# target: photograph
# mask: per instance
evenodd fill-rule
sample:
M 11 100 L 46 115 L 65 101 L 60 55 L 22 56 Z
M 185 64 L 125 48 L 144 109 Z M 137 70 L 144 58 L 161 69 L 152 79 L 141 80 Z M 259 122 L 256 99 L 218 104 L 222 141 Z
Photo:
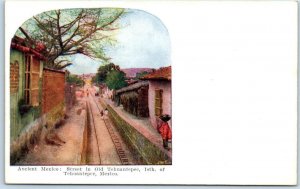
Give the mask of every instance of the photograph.
M 83 0 L 79 1 L 69 0 L 20 1 L 5 0 L 4 85 L 4 109 L 5 185 L 23 184 L 34 185 L 128 185 L 227 186 L 297 185 L 297 176 L 298 82 L 298 41 L 299 4 L 295 1 L 276 0 L 264 1 L 215 1 L 187 0 L 181 1 Z
M 10 53 L 10 165 L 172 165 L 172 111 L 171 62 L 170 57 L 171 49 L 168 31 L 159 18 L 142 10 L 119 8 L 78 8 L 74 9 L 60 9 L 43 12 L 30 18 L 20 26 L 11 40 Z

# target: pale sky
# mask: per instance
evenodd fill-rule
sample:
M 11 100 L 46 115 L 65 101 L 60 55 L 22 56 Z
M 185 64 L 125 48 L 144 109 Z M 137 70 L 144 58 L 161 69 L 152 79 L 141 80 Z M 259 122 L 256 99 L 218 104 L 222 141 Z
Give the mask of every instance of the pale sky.
M 122 68 L 146 68 L 144 67 L 157 68 L 171 65 L 170 58 L 170 41 L 167 29 L 165 27 L 161 21 L 156 17 L 143 11 L 135 10 L 128 10 L 131 12 L 121 18 L 121 28 L 116 37 L 118 43 L 113 47 L 107 49 L 107 55 L 113 59 L 110 61 L 118 65 Z M 91 59 L 83 55 L 75 55 L 73 58 L 73 65 L 69 66 L 67 69 L 74 74 L 95 73 L 102 63 Z

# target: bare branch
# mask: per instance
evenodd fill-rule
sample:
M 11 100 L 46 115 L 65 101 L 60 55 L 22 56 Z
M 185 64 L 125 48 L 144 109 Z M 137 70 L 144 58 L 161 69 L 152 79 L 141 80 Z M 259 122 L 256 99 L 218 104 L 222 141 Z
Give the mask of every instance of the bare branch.
M 22 27 L 19 27 L 19 29 L 25 36 L 29 41 L 31 44 L 34 44 L 34 41 Z

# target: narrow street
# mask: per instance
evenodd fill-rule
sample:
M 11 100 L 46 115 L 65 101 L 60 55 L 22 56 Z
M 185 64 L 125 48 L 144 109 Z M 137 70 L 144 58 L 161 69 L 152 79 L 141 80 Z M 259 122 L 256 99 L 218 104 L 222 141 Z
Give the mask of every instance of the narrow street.
M 89 164 L 115 165 L 128 164 L 133 164 L 134 160 L 130 152 L 107 116 L 105 115 L 101 118 L 100 112 L 105 110 L 98 101 L 94 94 L 95 94 L 95 90 L 91 87 L 86 86 L 85 91 L 89 90 L 89 94 L 86 98 L 88 114 L 88 139 L 87 156 L 86 163 Z
M 95 90 L 91 87 L 86 85 L 82 90 L 84 94 L 83 96 L 78 98 L 78 103 L 73 107 L 69 113 L 69 116 L 59 128 L 55 129 L 53 134 L 60 138 L 64 143 L 57 145 L 50 144 L 45 140 L 46 136 L 42 134 L 39 144 L 36 145 L 34 149 L 28 152 L 27 156 L 20 160 L 17 164 L 38 165 L 52 164 L 55 165 L 77 165 L 81 164 L 92 165 L 132 165 L 137 164 L 133 156 L 117 131 L 107 116 L 100 117 L 100 111 L 104 109 L 99 102 L 97 97 L 95 97 Z M 85 115 L 87 117 L 87 121 L 85 124 Z M 87 134 L 85 139 L 84 135 L 85 131 Z M 87 91 L 89 91 L 89 95 L 87 95 Z

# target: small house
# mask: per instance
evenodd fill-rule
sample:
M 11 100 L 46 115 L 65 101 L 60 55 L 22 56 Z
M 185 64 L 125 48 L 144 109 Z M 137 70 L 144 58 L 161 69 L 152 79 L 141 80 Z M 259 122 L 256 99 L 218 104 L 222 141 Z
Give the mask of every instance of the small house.
M 49 69 L 44 67 L 45 58 L 41 52 L 41 44 L 29 44 L 23 39 L 16 36 L 12 39 L 10 53 L 10 80 L 9 84 L 10 90 L 10 94 L 9 98 L 10 104 L 10 138 L 11 146 L 10 150 L 11 154 L 11 164 L 14 164 L 20 156 L 37 143 L 42 132 L 43 126 L 50 126 L 47 128 L 51 128 L 64 116 L 65 110 L 65 72 L 56 70 Z
M 148 117 L 149 115 L 148 102 L 148 91 L 149 85 L 148 81 L 142 81 L 138 82 L 128 86 L 115 91 L 114 101 L 118 106 L 121 105 L 123 106 L 124 110 L 138 117 Z
M 32 48 L 25 44 L 25 40 L 18 37 L 14 37 L 11 44 L 10 61 L 10 109 L 11 141 L 17 138 L 28 124 L 32 123 L 35 120 L 40 117 L 42 101 L 41 97 L 42 89 L 42 81 L 43 63 L 44 57 L 36 50 Z
M 155 71 L 144 76 L 142 79 L 145 80 L 149 81 L 148 102 L 150 120 L 152 125 L 156 128 L 156 126 L 159 120 L 158 117 L 163 114 L 168 114 L 172 116 L 172 112 L 171 105 L 172 107 L 171 94 L 171 66 L 167 67 L 164 67 L 160 68 Z M 171 127 L 171 121 L 170 119 L 169 124 Z

